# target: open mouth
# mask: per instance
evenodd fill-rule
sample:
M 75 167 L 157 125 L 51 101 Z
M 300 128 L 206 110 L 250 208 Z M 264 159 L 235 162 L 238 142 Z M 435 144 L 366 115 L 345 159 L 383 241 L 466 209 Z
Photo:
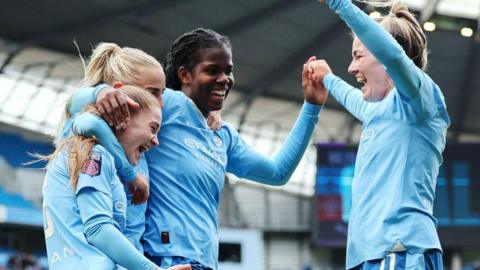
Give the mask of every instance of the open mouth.
M 361 76 L 357 77 L 356 78 L 357 82 L 362 84 L 365 85 L 367 81 L 367 79 L 365 77 Z
M 219 98 L 224 98 L 226 95 L 226 90 L 212 90 L 211 93 L 214 96 L 221 97 Z
M 362 76 L 358 76 L 357 78 L 356 76 L 356 81 L 361 84 L 361 86 L 362 92 L 364 89 L 362 88 L 364 88 L 367 82 L 367 79 L 366 78 Z
M 145 144 L 142 145 L 138 148 L 140 153 L 142 153 L 148 151 L 150 149 L 149 145 Z

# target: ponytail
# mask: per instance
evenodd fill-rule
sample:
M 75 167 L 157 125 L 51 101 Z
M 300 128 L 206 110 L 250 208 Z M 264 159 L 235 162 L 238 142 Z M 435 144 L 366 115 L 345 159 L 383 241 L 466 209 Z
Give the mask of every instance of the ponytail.
M 416 18 L 408 9 L 405 5 L 399 2 L 394 2 L 388 15 L 381 17 L 377 20 L 396 40 L 403 48 L 405 52 L 415 64 L 417 66 L 423 70 L 425 70 L 428 64 L 428 58 L 427 41 L 426 36 Z

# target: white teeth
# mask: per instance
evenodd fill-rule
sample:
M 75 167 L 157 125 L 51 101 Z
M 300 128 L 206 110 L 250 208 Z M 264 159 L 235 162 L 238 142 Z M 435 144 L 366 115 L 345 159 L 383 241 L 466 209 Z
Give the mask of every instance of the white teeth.
M 140 153 L 145 152 L 149 150 L 149 146 L 147 145 L 141 145 L 139 148 Z
M 222 90 L 212 90 L 212 92 L 210 92 L 214 95 L 221 96 L 223 97 L 224 95 L 225 97 L 226 91 Z
M 365 84 L 366 82 L 366 78 L 362 77 L 357 77 L 356 79 L 358 83 L 362 83 Z

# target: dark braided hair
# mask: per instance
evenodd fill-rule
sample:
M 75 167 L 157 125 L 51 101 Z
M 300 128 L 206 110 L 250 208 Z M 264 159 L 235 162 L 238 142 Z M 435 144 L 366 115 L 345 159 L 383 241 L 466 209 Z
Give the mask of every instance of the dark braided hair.
M 210 29 L 198 28 L 186 33 L 185 33 L 175 40 L 173 44 L 172 44 L 163 64 L 165 70 L 166 80 L 166 86 L 171 89 L 180 90 L 182 86 L 182 83 L 178 76 L 178 69 L 183 65 L 187 70 L 191 71 L 200 60 L 202 49 L 224 47 L 231 49 L 231 45 L 228 37 L 222 35 Z

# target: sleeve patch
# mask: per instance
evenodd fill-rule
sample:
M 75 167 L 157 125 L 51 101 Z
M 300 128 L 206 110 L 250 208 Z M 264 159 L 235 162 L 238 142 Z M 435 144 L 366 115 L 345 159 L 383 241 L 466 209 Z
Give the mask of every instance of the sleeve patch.
M 93 153 L 90 158 L 84 165 L 82 168 L 82 173 L 86 174 L 92 177 L 99 175 L 100 175 L 101 171 L 101 155 L 97 153 Z

